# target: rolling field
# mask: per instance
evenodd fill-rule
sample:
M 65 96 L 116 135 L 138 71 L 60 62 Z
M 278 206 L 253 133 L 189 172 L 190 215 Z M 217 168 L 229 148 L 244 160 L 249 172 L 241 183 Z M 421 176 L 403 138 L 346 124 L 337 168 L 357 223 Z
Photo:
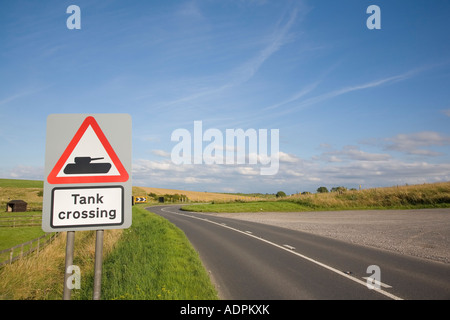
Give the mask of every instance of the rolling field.
M 159 195 L 170 194 L 168 195 L 179 194 L 183 194 L 187 196 L 191 202 L 206 202 L 215 201 L 226 202 L 239 200 L 244 201 L 253 201 L 259 198 L 247 196 L 217 193 L 207 192 L 189 191 L 172 189 L 168 189 L 149 187 L 138 187 L 138 189 L 142 189 L 146 193 L 154 193 Z

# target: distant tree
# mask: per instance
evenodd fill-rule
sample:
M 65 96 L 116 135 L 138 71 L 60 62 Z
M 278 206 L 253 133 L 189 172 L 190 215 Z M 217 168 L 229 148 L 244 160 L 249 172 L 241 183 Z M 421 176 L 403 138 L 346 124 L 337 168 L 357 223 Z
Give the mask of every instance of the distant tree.
M 331 192 L 336 192 L 341 193 L 347 190 L 347 188 L 343 186 L 338 186 L 340 187 L 333 187 L 331 190 Z
M 286 197 L 286 196 L 285 192 L 282 191 L 278 191 L 276 194 L 276 198 Z
M 150 197 L 154 199 L 154 200 L 158 200 L 158 195 L 155 193 L 150 192 L 148 195 Z
M 319 193 L 327 193 L 329 192 L 327 188 L 322 186 L 318 188 L 317 191 Z

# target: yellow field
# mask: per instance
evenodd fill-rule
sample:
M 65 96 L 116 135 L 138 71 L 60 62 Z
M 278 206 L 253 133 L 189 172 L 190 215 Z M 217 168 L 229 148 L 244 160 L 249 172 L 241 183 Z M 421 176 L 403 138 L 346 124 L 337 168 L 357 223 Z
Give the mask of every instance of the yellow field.
M 177 194 L 182 194 L 188 197 L 190 202 L 198 202 L 221 201 L 225 202 L 239 200 L 245 201 L 249 201 L 258 200 L 258 198 L 248 196 L 244 196 L 227 194 L 216 193 L 206 192 L 190 191 L 171 189 L 158 188 L 148 187 L 133 187 L 133 195 L 144 195 L 150 193 L 154 193 L 161 196 L 165 194 L 170 194 L 168 195 Z M 144 194 L 140 193 L 144 192 Z

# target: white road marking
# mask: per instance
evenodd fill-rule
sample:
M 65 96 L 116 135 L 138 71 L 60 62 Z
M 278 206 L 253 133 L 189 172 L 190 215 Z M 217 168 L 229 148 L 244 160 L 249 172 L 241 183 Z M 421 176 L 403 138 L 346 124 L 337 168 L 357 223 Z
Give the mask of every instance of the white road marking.
M 284 244 L 283 246 L 291 250 L 295 250 L 295 247 L 291 246 L 287 244 Z
M 375 279 L 373 279 L 371 284 L 372 284 L 386 288 L 391 288 L 393 287 L 389 285 L 379 281 Z M 367 279 L 370 277 L 361 277 L 366 280 L 366 284 L 367 283 Z
M 165 207 L 161 209 L 162 211 L 184 216 L 208 222 L 234 231 L 248 236 L 254 238 L 278 248 L 279 248 L 313 263 L 346 278 L 355 282 L 367 288 L 367 282 L 361 280 L 348 274 L 344 273 L 340 270 L 334 268 L 304 255 L 287 248 L 283 246 L 248 233 L 234 228 L 229 226 L 225 226 L 220 223 L 215 222 L 207 219 L 194 216 L 187 215 L 179 212 L 167 211 L 163 209 L 168 209 L 171 207 Z M 403 300 L 403 299 L 382 289 L 375 288 L 373 290 L 394 300 Z
M 248 231 L 244 231 L 247 232 L 245 233 L 252 234 L 252 232 L 247 230 Z

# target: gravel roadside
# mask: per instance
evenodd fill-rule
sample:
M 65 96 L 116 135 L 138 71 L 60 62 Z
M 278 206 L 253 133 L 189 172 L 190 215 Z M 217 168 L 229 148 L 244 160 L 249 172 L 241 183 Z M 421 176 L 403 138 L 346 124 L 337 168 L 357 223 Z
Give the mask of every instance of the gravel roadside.
M 372 247 L 388 250 L 450 264 L 450 209 L 440 209 L 394 210 L 366 210 L 342 211 L 293 212 L 230 213 L 206 213 L 212 215 L 268 224 L 306 232 Z

